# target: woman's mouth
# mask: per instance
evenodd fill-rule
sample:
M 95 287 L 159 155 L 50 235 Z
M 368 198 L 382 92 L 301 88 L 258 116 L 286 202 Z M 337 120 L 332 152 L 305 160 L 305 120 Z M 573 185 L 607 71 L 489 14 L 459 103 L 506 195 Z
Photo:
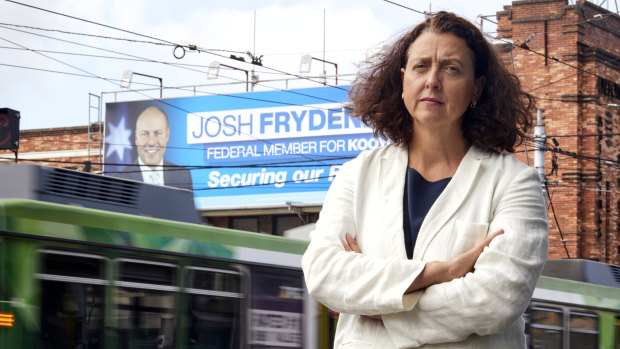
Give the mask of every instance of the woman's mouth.
M 444 105 L 442 104 L 444 103 L 439 100 L 431 97 L 425 97 L 426 98 L 422 98 L 420 101 L 427 105 L 434 106 Z

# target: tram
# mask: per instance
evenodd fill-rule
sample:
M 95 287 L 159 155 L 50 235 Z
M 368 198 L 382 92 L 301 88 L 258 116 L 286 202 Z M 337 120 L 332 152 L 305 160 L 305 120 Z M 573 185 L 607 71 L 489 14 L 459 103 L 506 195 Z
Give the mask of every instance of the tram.
M 301 257 L 307 245 L 304 241 L 220 228 L 199 224 L 191 192 L 63 169 L 30 165 L 1 165 L 0 172 L 3 182 L 0 203 L 0 348 L 327 348 L 320 341 L 318 330 L 318 306 L 304 291 Z
M 308 241 L 213 227 L 202 224 L 194 208 L 192 192 L 63 169 L 31 165 L 0 165 L 0 206 L 0 348 L 330 348 L 338 315 L 311 300 L 305 289 L 301 267 L 301 258 Z M 585 260 L 549 260 L 525 314 L 528 349 L 620 348 L 620 267 Z
M 545 265 L 529 306 L 524 315 L 526 326 L 526 336 L 529 349 L 620 349 L 620 267 L 593 261 L 580 259 L 564 259 L 560 260 L 549 260 Z

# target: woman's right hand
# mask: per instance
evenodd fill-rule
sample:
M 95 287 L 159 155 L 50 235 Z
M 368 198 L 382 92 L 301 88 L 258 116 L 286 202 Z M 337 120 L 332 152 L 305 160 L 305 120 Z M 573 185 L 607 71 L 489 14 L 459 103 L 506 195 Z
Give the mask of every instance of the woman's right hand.
M 406 291 L 407 293 L 422 289 L 432 285 L 450 281 L 464 276 L 468 273 L 473 271 L 475 263 L 483 251 L 491 242 L 496 237 L 504 233 L 504 229 L 500 229 L 489 236 L 483 241 L 471 249 L 448 261 L 432 261 L 427 263 L 424 269 L 413 282 Z

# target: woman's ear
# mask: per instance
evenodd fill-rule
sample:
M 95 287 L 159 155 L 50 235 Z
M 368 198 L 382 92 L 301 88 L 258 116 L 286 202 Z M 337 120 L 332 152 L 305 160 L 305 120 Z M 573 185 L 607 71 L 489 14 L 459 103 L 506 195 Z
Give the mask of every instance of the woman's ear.
M 477 79 L 476 78 L 474 89 L 474 101 L 478 101 L 486 84 L 486 76 L 482 76 Z

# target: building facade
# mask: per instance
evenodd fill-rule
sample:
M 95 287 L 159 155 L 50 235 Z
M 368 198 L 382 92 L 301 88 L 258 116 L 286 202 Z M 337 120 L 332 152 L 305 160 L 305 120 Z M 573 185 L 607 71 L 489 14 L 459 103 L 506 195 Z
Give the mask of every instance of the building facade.
M 620 106 L 620 16 L 587 1 L 570 2 L 563 0 L 526 0 L 513 2 L 497 14 L 499 44 L 513 42 L 513 50 L 501 50 L 503 59 L 519 78 L 524 89 L 537 98 L 537 107 L 541 109 L 547 137 L 544 146 L 546 160 L 545 167 L 549 193 L 550 258 L 585 258 L 620 265 L 620 224 L 618 217 L 620 206 Z M 530 141 L 519 148 L 519 158 L 532 164 L 534 143 Z
M 9 150 L 0 150 L 0 163 L 6 162 L 29 163 L 51 166 L 98 173 L 102 170 L 99 165 L 101 156 L 102 146 L 101 129 L 99 124 L 91 124 L 90 131 L 88 126 L 22 130 L 19 137 L 19 146 L 16 152 Z

